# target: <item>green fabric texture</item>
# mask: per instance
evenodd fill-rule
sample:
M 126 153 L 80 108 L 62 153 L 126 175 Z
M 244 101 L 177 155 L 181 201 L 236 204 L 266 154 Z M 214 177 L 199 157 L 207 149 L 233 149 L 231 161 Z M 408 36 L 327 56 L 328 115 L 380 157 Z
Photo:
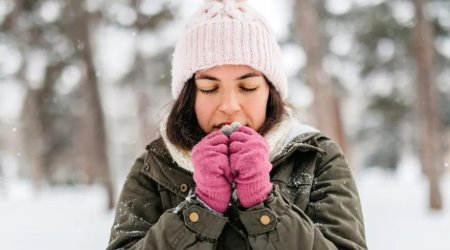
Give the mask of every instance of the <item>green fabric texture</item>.
M 130 171 L 123 187 L 116 210 L 115 220 L 112 228 L 108 250 L 117 249 L 311 249 L 319 250 L 336 249 L 350 249 L 354 250 L 367 249 L 364 229 L 362 209 L 356 186 L 347 162 L 341 150 L 336 143 L 319 133 L 309 133 L 298 136 L 287 145 L 281 154 L 272 161 L 271 179 L 275 188 L 264 203 L 245 210 L 236 202 L 232 202 L 224 216 L 209 209 L 193 195 L 186 191 L 186 185 L 191 191 L 196 187 L 191 174 L 178 166 L 172 159 L 161 138 L 154 141 L 147 147 L 147 152 L 137 159 Z M 192 212 L 198 213 L 195 217 L 190 217 Z M 198 219 L 194 222 L 189 218 L 196 218 L 198 214 Z M 264 221 L 261 216 L 267 216 Z

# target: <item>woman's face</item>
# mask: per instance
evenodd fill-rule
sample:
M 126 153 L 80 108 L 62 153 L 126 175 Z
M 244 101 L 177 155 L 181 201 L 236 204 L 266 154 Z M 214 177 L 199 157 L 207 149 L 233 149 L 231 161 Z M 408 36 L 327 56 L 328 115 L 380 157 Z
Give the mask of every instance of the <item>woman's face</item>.
M 235 121 L 252 128 L 256 131 L 260 129 L 265 120 L 266 114 L 266 109 L 269 93 L 269 87 L 263 75 L 258 71 L 248 66 L 240 65 L 221 65 L 203 71 L 195 72 L 196 92 L 195 111 L 198 122 L 204 132 L 209 133 Z

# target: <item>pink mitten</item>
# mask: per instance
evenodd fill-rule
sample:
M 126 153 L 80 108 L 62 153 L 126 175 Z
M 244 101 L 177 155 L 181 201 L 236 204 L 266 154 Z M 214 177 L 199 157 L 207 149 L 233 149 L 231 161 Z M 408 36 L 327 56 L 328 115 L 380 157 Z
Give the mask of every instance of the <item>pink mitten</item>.
M 228 154 L 228 146 L 229 138 L 220 131 L 216 131 L 209 134 L 193 147 L 192 152 L 192 159 L 194 167 L 194 172 L 193 177 L 196 184 L 196 193 L 200 199 L 217 212 L 221 213 L 225 212 L 229 203 L 231 195 L 231 186 L 232 178 L 229 165 Z
M 242 205 L 246 208 L 254 206 L 266 200 L 269 194 L 272 190 L 272 185 L 269 174 L 272 166 L 269 160 L 269 147 L 265 139 L 259 134 L 251 128 L 244 126 L 240 126 L 237 130 L 230 135 L 230 165 L 232 173 L 235 178 L 234 180 L 236 184 L 237 195 Z

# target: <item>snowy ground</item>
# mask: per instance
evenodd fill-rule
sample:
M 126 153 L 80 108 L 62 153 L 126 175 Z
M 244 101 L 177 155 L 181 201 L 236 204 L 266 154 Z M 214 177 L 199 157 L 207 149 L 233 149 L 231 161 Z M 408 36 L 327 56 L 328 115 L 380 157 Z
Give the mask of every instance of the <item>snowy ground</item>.
M 422 177 L 406 177 L 401 174 L 394 175 L 385 173 L 378 170 L 364 172 L 359 176 L 358 181 L 365 219 L 367 240 L 369 249 L 378 250 L 446 250 L 450 249 L 450 237 L 448 236 L 450 231 L 450 175 L 447 174 L 444 178 L 441 186 L 442 194 L 444 198 L 444 210 L 440 212 L 432 212 L 427 208 L 428 200 L 427 180 Z
M 14 189 L 0 195 L 0 233 L 2 240 L 0 249 L 23 250 L 46 250 L 105 249 L 108 241 L 110 227 L 112 223 L 113 213 L 105 211 L 105 195 L 100 187 L 61 188 L 42 191 L 35 197 L 28 183 L 14 183 Z
M 7 189 L 2 192 L 0 187 L 0 233 L 2 240 L 2 249 L 17 250 L 54 250 L 105 249 L 113 219 L 113 212 L 106 212 L 104 208 L 105 202 L 103 191 L 98 187 L 61 188 L 49 190 L 44 189 L 36 196 L 28 183 L 20 182 L 8 183 Z M 445 211 L 438 213 L 432 213 L 426 209 L 426 181 L 422 178 L 405 178 L 400 175 L 395 175 L 376 170 L 362 172 L 357 179 L 362 200 L 365 218 L 368 244 L 370 250 L 440 250 L 449 249 L 450 243 L 448 235 L 450 231 L 450 176 L 445 176 L 442 188 L 446 203 Z

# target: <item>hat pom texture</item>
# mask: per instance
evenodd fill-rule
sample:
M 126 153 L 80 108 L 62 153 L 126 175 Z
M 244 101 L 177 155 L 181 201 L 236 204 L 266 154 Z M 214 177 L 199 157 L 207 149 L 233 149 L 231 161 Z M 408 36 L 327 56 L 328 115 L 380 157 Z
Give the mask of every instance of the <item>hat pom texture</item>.
M 246 0 L 205 0 L 201 9 L 195 13 L 186 26 L 181 38 L 176 45 L 172 61 L 172 95 L 175 100 L 180 93 L 185 83 L 192 77 L 195 72 L 221 65 L 247 65 L 263 73 L 275 87 L 282 97 L 286 98 L 288 93 L 286 77 L 281 67 L 281 52 L 274 33 L 263 17 L 249 6 Z

